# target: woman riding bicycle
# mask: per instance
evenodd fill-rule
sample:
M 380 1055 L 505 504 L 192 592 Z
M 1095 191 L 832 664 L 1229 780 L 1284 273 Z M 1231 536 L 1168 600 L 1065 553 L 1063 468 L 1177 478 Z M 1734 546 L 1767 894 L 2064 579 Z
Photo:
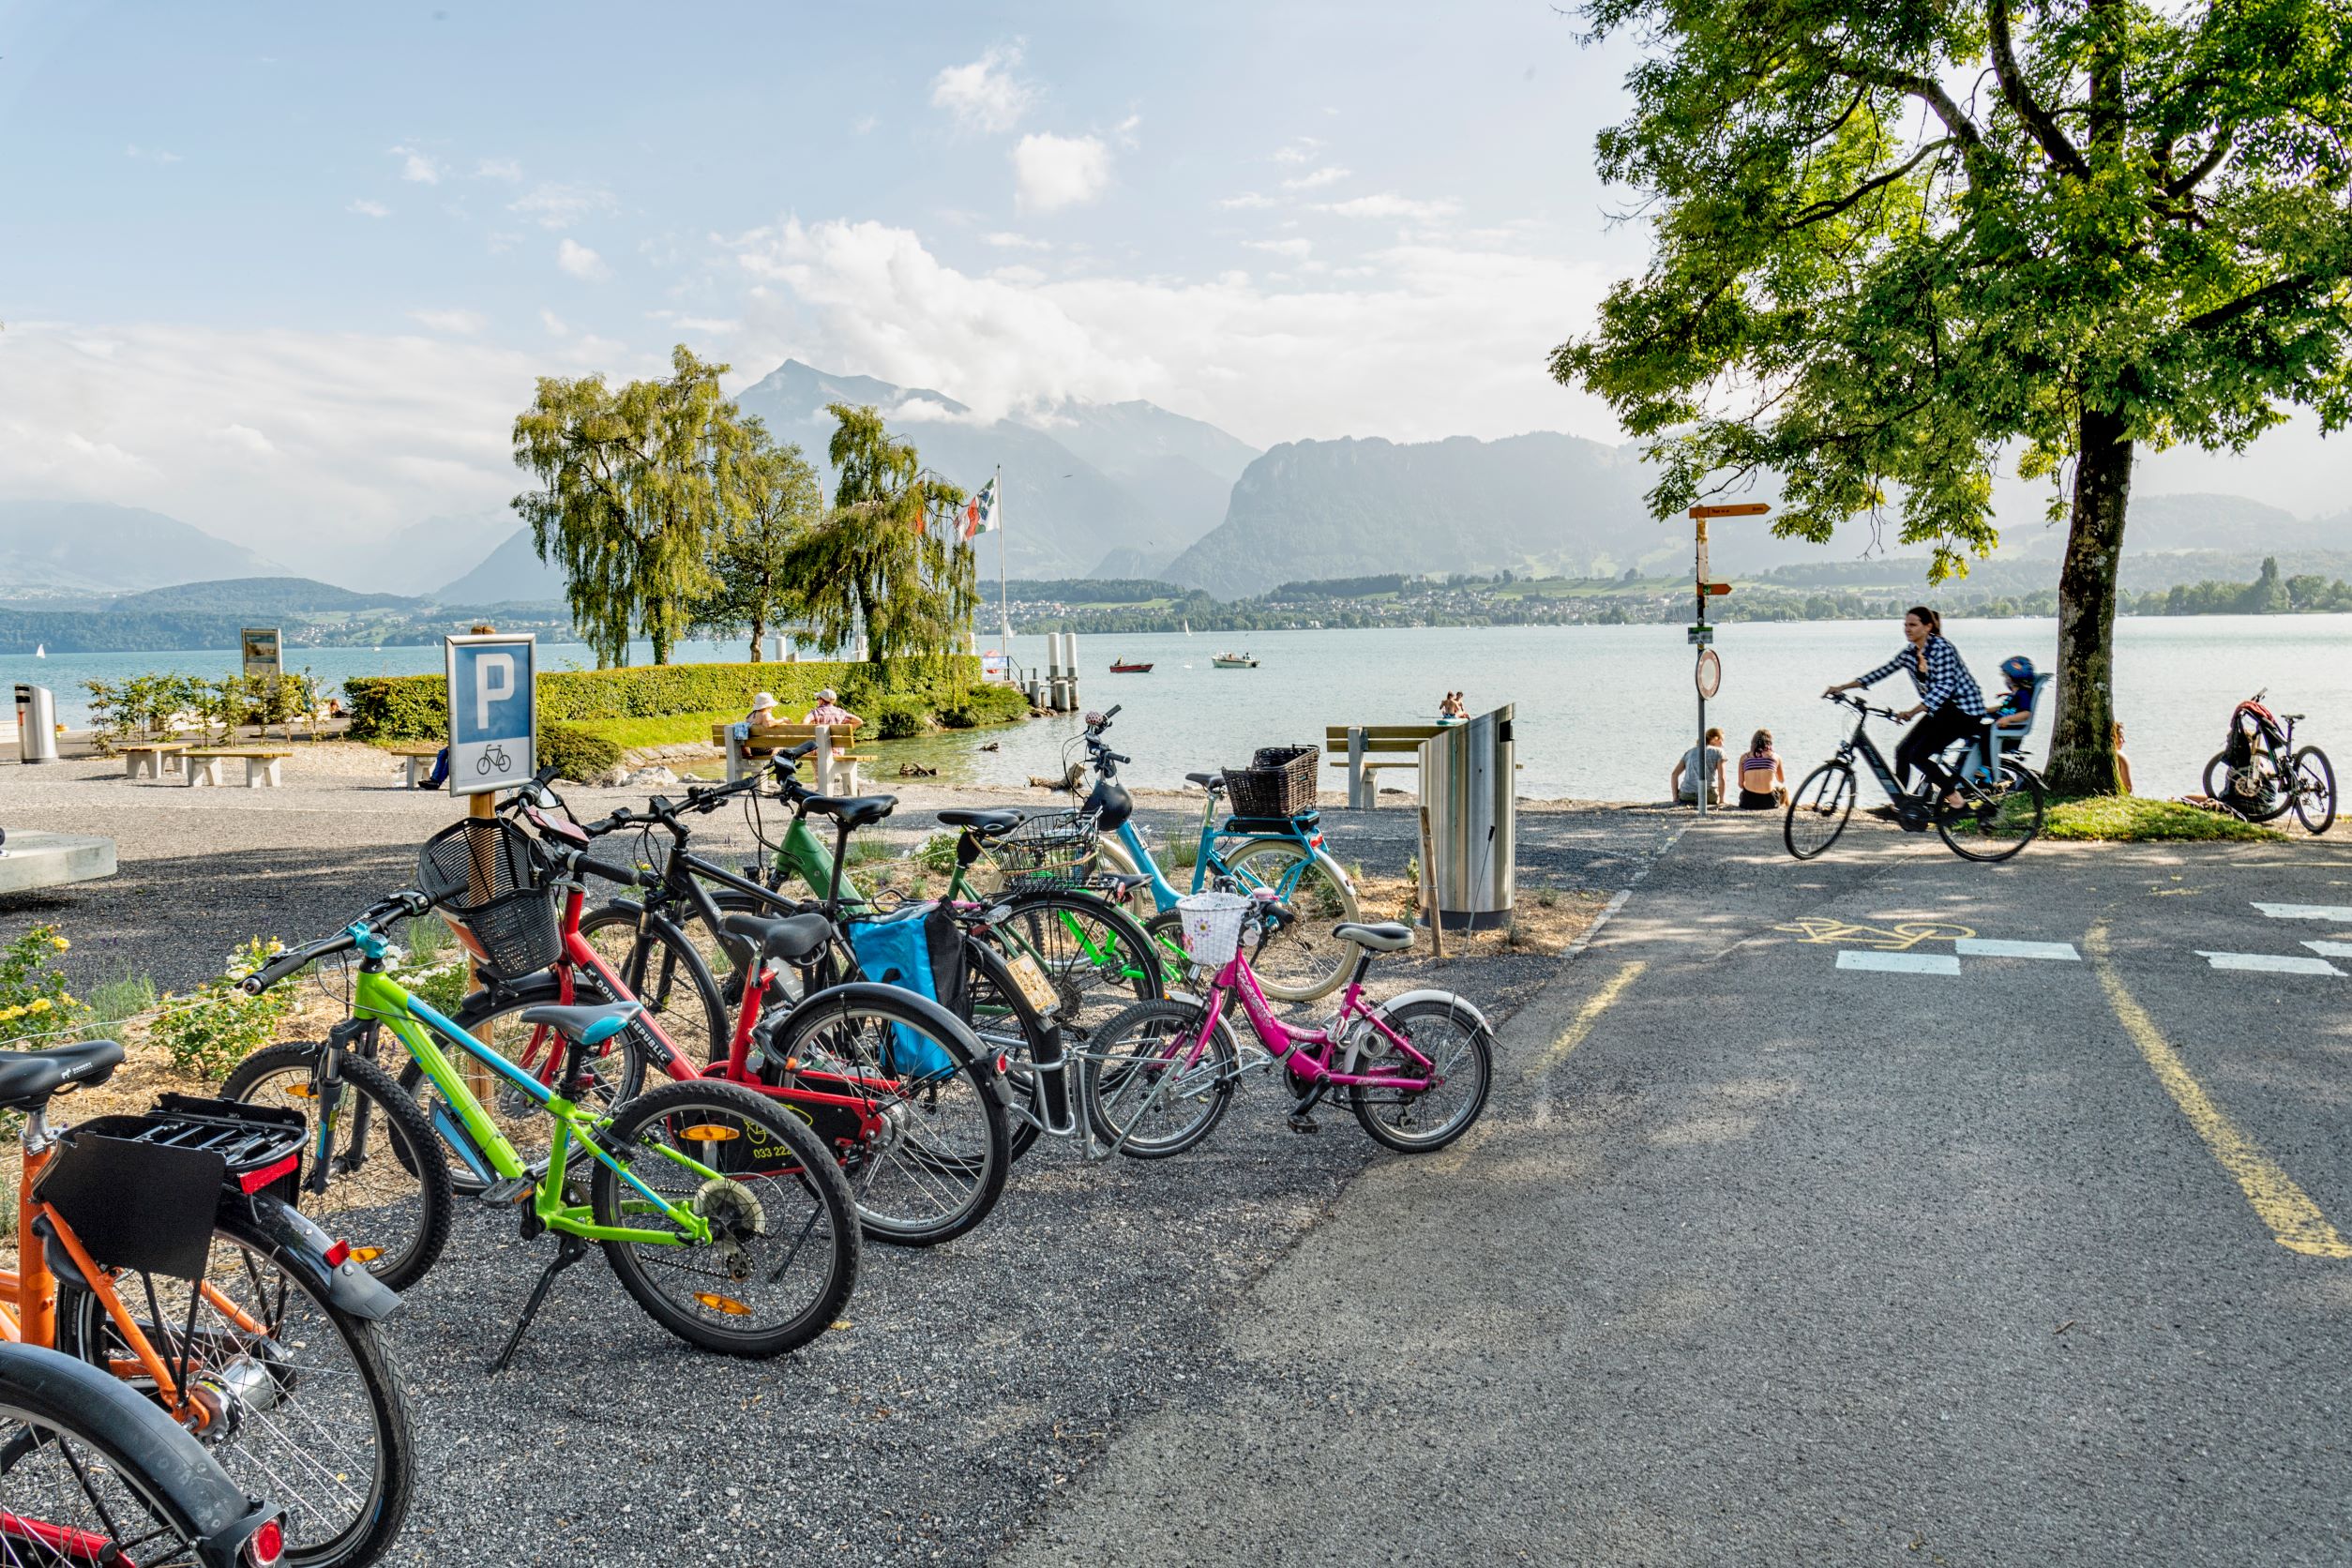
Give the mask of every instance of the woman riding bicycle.
M 1925 716 L 1902 739 L 1892 760 L 1897 779 L 1908 791 L 1914 767 L 1933 785 L 1949 788 L 1952 781 L 1935 759 L 1952 742 L 1976 733 L 1986 715 L 1981 691 L 1952 644 L 1941 633 L 1939 613 L 1922 605 L 1907 610 L 1903 626 L 1908 645 L 1891 661 L 1853 680 L 1828 687 L 1823 695 L 1834 696 L 1856 687 L 1868 687 L 1900 670 L 1910 674 L 1921 697 L 1918 705 L 1898 716 L 1905 719 Z

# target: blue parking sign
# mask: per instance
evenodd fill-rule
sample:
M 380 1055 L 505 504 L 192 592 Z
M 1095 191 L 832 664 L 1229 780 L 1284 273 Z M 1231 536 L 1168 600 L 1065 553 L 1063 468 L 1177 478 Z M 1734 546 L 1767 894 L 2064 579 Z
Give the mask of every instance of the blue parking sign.
M 519 786 L 531 780 L 535 771 L 535 637 L 528 634 L 484 634 L 445 637 L 450 723 L 448 789 L 452 795 L 467 795 Z

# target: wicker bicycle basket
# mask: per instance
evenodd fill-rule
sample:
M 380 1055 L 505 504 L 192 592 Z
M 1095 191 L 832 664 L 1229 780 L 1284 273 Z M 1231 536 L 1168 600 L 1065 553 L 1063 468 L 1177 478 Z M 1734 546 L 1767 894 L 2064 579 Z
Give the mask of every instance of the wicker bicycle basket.
M 515 980 L 554 964 L 562 954 L 562 937 L 549 856 L 528 834 L 505 819 L 467 819 L 436 834 L 419 851 L 419 886 L 442 912 L 475 957 L 476 970 L 490 980 Z
M 1287 818 L 1313 809 L 1316 805 L 1316 769 L 1319 751 L 1313 746 L 1259 747 L 1247 769 L 1223 769 L 1230 808 L 1234 816 L 1255 818 Z

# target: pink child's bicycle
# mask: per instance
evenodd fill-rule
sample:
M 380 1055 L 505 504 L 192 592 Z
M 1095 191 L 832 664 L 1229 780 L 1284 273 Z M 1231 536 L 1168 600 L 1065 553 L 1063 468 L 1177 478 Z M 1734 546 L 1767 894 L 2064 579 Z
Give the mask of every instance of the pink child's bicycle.
M 1296 919 L 1266 891 L 1253 897 L 1217 890 L 1180 899 L 1186 949 L 1198 975 L 1211 975 L 1206 997 L 1181 995 L 1134 1004 L 1105 1024 L 1090 1043 L 1080 1080 L 1082 1100 L 1095 1136 L 1128 1156 L 1150 1159 L 1178 1153 L 1203 1141 L 1222 1118 L 1243 1070 L 1281 1062 L 1293 1095 L 1289 1124 L 1298 1132 L 1315 1131 L 1312 1110 L 1329 1094 L 1343 1093 L 1366 1134 L 1389 1149 L 1414 1153 L 1442 1148 L 1463 1135 L 1482 1113 L 1492 1081 L 1492 1031 L 1481 1013 L 1464 998 L 1439 990 L 1417 990 L 1375 1004 L 1362 991 L 1374 954 L 1410 948 L 1413 932 L 1402 923 L 1339 924 L 1334 933 L 1358 950 L 1335 1014 L 1319 1029 L 1298 1029 L 1274 1017 L 1246 958 L 1244 929 Z M 1258 1041 L 1246 1063 L 1227 1016 L 1229 996 L 1236 996 Z

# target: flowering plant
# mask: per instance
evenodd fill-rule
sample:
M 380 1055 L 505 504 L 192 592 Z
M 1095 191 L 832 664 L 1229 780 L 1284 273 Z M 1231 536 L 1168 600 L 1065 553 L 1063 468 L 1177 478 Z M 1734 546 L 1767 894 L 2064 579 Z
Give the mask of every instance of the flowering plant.
M 38 1036 L 72 1031 L 89 1011 L 68 989 L 64 974 L 50 965 L 71 945 L 56 927 L 38 923 L 0 949 L 0 1048 Z

